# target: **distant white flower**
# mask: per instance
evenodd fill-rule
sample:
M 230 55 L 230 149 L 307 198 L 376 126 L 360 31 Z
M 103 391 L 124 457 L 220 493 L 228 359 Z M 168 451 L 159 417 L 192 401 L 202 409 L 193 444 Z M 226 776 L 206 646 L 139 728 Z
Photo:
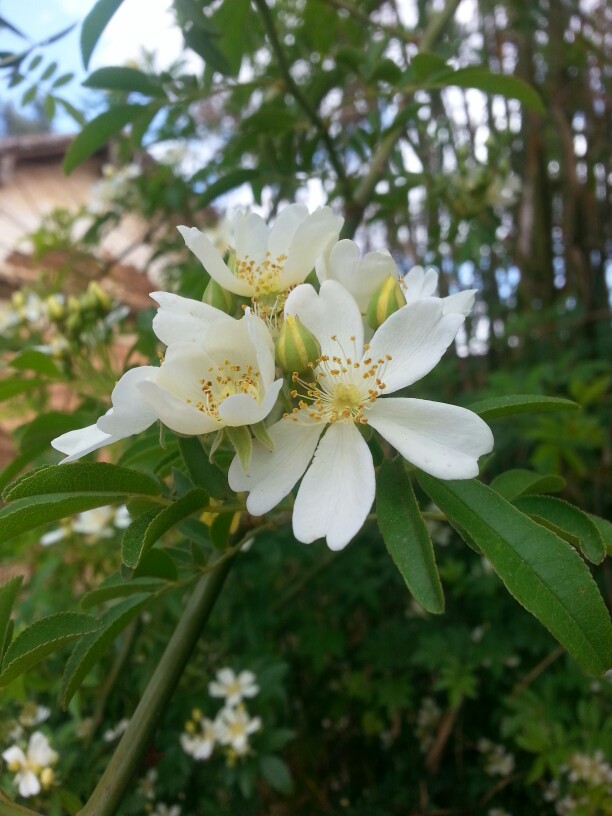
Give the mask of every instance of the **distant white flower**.
M 120 507 L 104 506 L 79 513 L 71 519 L 66 520 L 60 527 L 45 534 L 40 538 L 40 545 L 48 546 L 74 534 L 85 536 L 91 540 L 95 540 L 112 537 L 118 529 L 124 529 L 132 522 L 126 505 Z
M 515 765 L 515 759 L 513 754 L 509 753 L 503 745 L 494 743 L 486 738 L 482 738 L 477 742 L 477 747 L 480 752 L 484 754 L 484 764 L 485 772 L 491 776 L 508 776 L 513 772 Z
M 153 767 L 154 768 L 149 768 L 144 777 L 139 780 L 138 785 L 138 794 L 144 798 L 151 800 L 155 798 L 157 782 L 158 782 L 158 773 L 157 769 Z
M 428 473 L 441 479 L 467 479 L 478 475 L 478 457 L 493 449 L 493 436 L 486 423 L 468 409 L 424 400 L 385 396 L 414 383 L 434 368 L 464 322 L 463 314 L 444 312 L 444 305 L 439 298 L 425 298 L 396 311 L 378 329 L 369 344 L 364 344 L 363 324 L 358 305 L 348 291 L 336 281 L 327 280 L 318 295 L 310 285 L 297 286 L 288 297 L 285 314 L 295 314 L 320 342 L 321 354 L 310 381 L 302 381 L 295 375 L 292 395 L 298 403 L 291 413 L 267 429 L 274 444 L 273 452 L 256 442 L 247 472 L 236 456 L 229 470 L 229 484 L 235 492 L 250 491 L 246 506 L 252 515 L 259 516 L 274 508 L 290 491 L 304 473 L 293 509 L 293 533 L 304 544 L 325 536 L 330 549 L 341 550 L 360 529 L 369 513 L 375 494 L 375 474 L 372 455 L 357 426 L 368 423 L 407 460 Z
M 21 725 L 27 728 L 30 728 L 40 724 L 48 719 L 51 714 L 51 709 L 45 706 L 39 705 L 29 705 L 24 707 L 19 717 L 19 721 Z
M 510 171 L 505 175 L 494 175 L 486 191 L 486 200 L 489 205 L 495 208 L 507 208 L 513 206 L 519 199 L 522 187 L 522 183 L 521 178 L 515 173 Z
M 255 676 L 251 671 L 245 670 L 236 675 L 234 671 L 230 668 L 223 668 L 217 672 L 216 679 L 209 684 L 209 692 L 212 697 L 225 698 L 227 706 L 235 706 L 241 703 L 244 698 L 251 698 L 257 695 L 259 691 Z
M 176 805 L 169 806 L 162 802 L 158 802 L 160 803 L 156 803 L 154 810 L 150 812 L 150 816 L 181 816 L 181 806 L 174 804 Z
M 420 749 L 422 753 L 426 753 L 434 742 L 435 736 L 442 717 L 442 711 L 432 697 L 425 697 L 422 701 L 417 716 L 416 721 L 415 734 L 419 742 Z
M 583 781 L 593 786 L 597 786 L 612 783 L 612 766 L 605 759 L 603 752 L 599 750 L 592 755 L 581 753 L 575 753 L 568 759 L 568 777 L 571 782 Z
M 199 259 L 210 276 L 225 289 L 238 295 L 254 298 L 275 296 L 302 282 L 313 268 L 316 260 L 330 242 L 337 240 L 343 222 L 342 218 L 335 216 L 329 207 L 323 207 L 310 214 L 306 206 L 299 204 L 292 204 L 280 212 L 271 228 L 256 214 L 239 213 L 233 220 L 233 249 L 236 257 L 227 265 L 221 255 L 204 233 L 194 227 L 190 228 L 182 226 L 178 228 L 188 247 Z
M 502 808 L 496 808 L 488 809 L 487 816 L 513 816 L 508 811 Z
M 53 782 L 53 773 L 51 768 L 59 759 L 59 754 L 52 749 L 45 735 L 40 732 L 36 731 L 30 737 L 26 752 L 17 746 L 12 746 L 3 752 L 2 756 L 7 764 L 9 771 L 15 774 L 15 781 L 18 786 L 19 794 L 25 798 L 36 795 L 40 792 L 43 786 L 48 787 Z
M 114 741 L 124 734 L 129 724 L 129 718 L 122 718 L 116 725 L 115 727 L 106 730 L 103 734 L 103 741 L 109 743 Z
M 220 711 L 216 720 L 217 739 L 221 745 L 228 746 L 238 755 L 244 755 L 249 750 L 249 736 L 262 728 L 262 720 L 258 717 L 251 718 L 243 705 L 234 708 L 227 706 Z
M 217 732 L 216 723 L 205 717 L 200 717 L 196 725 L 200 732 L 193 733 L 185 732 L 180 735 L 180 742 L 181 746 L 186 753 L 197 760 L 206 760 L 211 756 L 217 740 Z

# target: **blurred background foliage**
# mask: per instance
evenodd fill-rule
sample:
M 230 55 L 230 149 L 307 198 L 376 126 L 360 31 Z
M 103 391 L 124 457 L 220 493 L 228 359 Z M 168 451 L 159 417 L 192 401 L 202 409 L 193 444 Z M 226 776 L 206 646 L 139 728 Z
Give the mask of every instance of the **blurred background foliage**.
M 447 4 L 422 0 L 223 0 L 174 0 L 172 5 L 185 39 L 185 56 L 159 71 L 154 53 L 144 53 L 138 64 L 99 69 L 88 76 L 91 110 L 76 110 L 61 66 L 47 66 L 44 45 L 1 57 L 2 71 L 35 113 L 3 108 L 4 133 L 49 130 L 60 111 L 88 124 L 65 156 L 68 170 L 113 138 L 112 164 L 94 206 L 48 218 L 31 238 L 39 280 L 16 295 L 3 316 L 2 342 L 22 387 L 4 387 L 3 418 L 39 414 L 17 431 L 17 455 L 0 477 L 4 484 L 28 464 L 55 460 L 47 441 L 64 430 L 95 420 L 113 382 L 128 365 L 156 353 L 148 315 L 132 313 L 86 281 L 103 281 L 110 262 L 98 250 L 101 235 L 131 213 L 148 224 L 145 238 L 161 286 L 200 299 L 207 279 L 176 233 L 176 224 L 196 225 L 223 240 L 222 215 L 228 206 L 252 201 L 272 216 L 287 202 L 328 203 L 345 216 L 345 237 L 355 236 L 364 249 L 388 247 L 402 272 L 419 263 L 439 269 L 441 295 L 476 286 L 478 302 L 456 349 L 426 380 L 419 396 L 463 404 L 516 392 L 567 395 L 582 410 L 492 421 L 497 447 L 483 469 L 485 481 L 512 466 L 564 477 L 563 497 L 596 514 L 610 516 L 612 178 L 609 157 L 612 10 L 598 0 L 448 0 Z M 509 598 L 483 559 L 464 546 L 442 522 L 431 522 L 447 599 L 447 614 L 433 619 L 411 601 L 372 524 L 340 555 L 298 545 L 282 530 L 262 539 L 238 562 L 212 623 L 161 726 L 141 776 L 154 787 L 137 789 L 121 813 L 163 813 L 156 802 L 177 803 L 185 814 L 443 814 L 602 814 L 611 813 L 611 683 L 585 677 L 545 631 Z M 110 754 L 103 734 L 131 712 L 181 610 L 182 594 L 165 594 L 127 629 L 64 713 L 52 713 L 48 726 L 60 758 L 57 786 L 45 795 L 49 813 L 76 813 Z M 19 612 L 26 623 L 95 586 L 121 563 L 112 537 L 90 547 L 74 530 L 62 542 L 44 549 L 31 537 L 2 552 L 8 575 L 21 571 L 30 577 Z M 226 664 L 255 671 L 262 691 L 251 707 L 264 723 L 250 755 L 232 764 L 218 756 L 201 766 L 180 750 L 179 736 L 194 707 L 207 707 L 207 684 L 216 670 Z M 4 691 L 0 732 L 6 744 L 25 705 L 53 705 L 65 659 L 61 655 Z M 124 446 L 123 460 L 158 469 L 156 432 Z M 43 260 L 61 248 L 68 262 L 50 272 Z M 54 413 L 60 381 L 63 396 L 76 414 Z M 86 63 L 96 40 L 84 26 L 82 44 Z M 611 595 L 607 564 L 596 570 L 601 587 Z M 77 276 L 72 258 L 90 258 L 87 275 Z M 68 291 L 73 299 L 54 309 L 49 296 Z M 171 439 L 164 473 L 173 465 Z

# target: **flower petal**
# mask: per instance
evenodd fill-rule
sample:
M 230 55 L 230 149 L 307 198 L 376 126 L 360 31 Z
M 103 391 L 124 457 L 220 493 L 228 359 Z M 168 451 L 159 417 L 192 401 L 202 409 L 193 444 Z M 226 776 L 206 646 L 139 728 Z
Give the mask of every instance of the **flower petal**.
M 403 307 L 394 313 L 382 324 L 373 337 L 366 355 L 374 360 L 391 358 L 380 376 L 386 386 L 387 394 L 414 383 L 434 368 L 452 341 L 465 318 L 459 314 L 444 315 L 442 299 L 437 298 L 426 298 Z
M 37 776 L 32 770 L 26 770 L 17 774 L 18 786 L 19 794 L 25 798 L 36 795 L 41 791 L 41 786 Z
M 403 289 L 407 304 L 412 303 L 424 298 L 434 296 L 436 292 L 438 284 L 438 273 L 432 268 L 425 270 L 420 266 L 415 266 L 404 275 L 401 284 Z
M 142 395 L 155 409 L 158 418 L 173 431 L 187 435 L 202 435 L 218 430 L 222 427 L 222 423 L 183 400 L 161 387 L 156 382 L 144 382 L 141 386 Z
M 99 419 L 97 424 L 99 429 L 119 439 L 144 431 L 157 420 L 157 414 L 141 396 L 140 387 L 142 382 L 155 380 L 161 369 L 153 366 L 139 366 L 128 371 L 120 378 L 112 392 L 111 396 L 113 407 L 107 414 Z
M 26 762 L 26 757 L 22 749 L 14 745 L 5 750 L 1 755 L 7 764 L 18 763 L 23 766 Z
M 238 213 L 233 220 L 234 234 L 234 248 L 237 259 L 244 260 L 248 258 L 255 261 L 256 265 L 262 263 L 265 258 L 268 247 L 269 230 L 263 218 L 255 213 Z
M 242 468 L 237 455 L 232 462 L 227 476 L 231 489 L 237 492 L 250 491 L 246 507 L 252 515 L 259 516 L 269 511 L 288 495 L 309 464 L 320 436 L 325 426 L 321 423 L 313 423 L 306 420 L 294 421 L 292 417 L 287 417 L 267 429 L 274 445 L 272 452 L 258 442 L 254 442 L 252 455 L 247 474 Z
M 51 441 L 51 446 L 67 456 L 62 461 L 62 463 L 68 463 L 76 460 L 108 444 L 118 441 L 121 437 L 115 437 L 100 430 L 96 424 L 65 433 Z
M 341 217 L 334 215 L 330 207 L 324 207 L 317 210 L 306 218 L 297 228 L 288 252 L 288 257 L 281 275 L 282 288 L 287 288 L 301 283 L 315 266 L 315 262 L 332 240 L 337 240 L 344 221 Z
M 153 320 L 153 330 L 160 341 L 166 345 L 176 342 L 196 342 L 201 340 L 203 331 L 209 326 L 219 321 L 234 321 L 231 317 L 218 309 L 200 301 L 165 292 L 153 292 L 150 296 L 159 304 L 159 308 Z
M 492 433 L 487 424 L 473 412 L 461 407 L 423 400 L 391 397 L 380 399 L 374 404 L 368 414 L 368 423 L 376 430 L 406 459 L 429 474 L 442 479 L 466 479 L 478 476 L 478 457 L 492 450 L 494 442 Z
M 309 216 L 309 212 L 308 207 L 302 204 L 292 204 L 282 209 L 277 216 L 273 225 L 270 230 L 267 248 L 273 260 L 283 255 L 288 256 L 290 246 L 299 227 Z
M 59 758 L 58 753 L 51 748 L 48 740 L 42 732 L 36 731 L 31 736 L 29 740 L 27 752 L 29 760 L 42 767 L 45 767 L 54 764 Z
M 235 277 L 225 263 L 214 245 L 201 231 L 194 227 L 190 228 L 183 226 L 177 227 L 189 249 L 195 254 L 211 277 L 224 288 L 239 295 L 249 296 L 252 292 L 249 284 Z
M 477 291 L 476 289 L 471 289 L 458 292 L 443 298 L 443 310 L 444 314 L 453 313 L 458 313 L 466 316 L 471 313 Z
M 322 284 L 318 296 L 312 286 L 306 284 L 296 287 L 288 297 L 285 308 L 286 315 L 296 315 L 315 336 L 320 344 L 323 355 L 335 356 L 344 355 L 341 350 L 354 359 L 360 359 L 363 343 L 363 323 L 357 303 L 348 291 L 337 281 L 327 280 Z
M 263 399 L 260 403 L 253 397 L 246 394 L 235 394 L 228 397 L 219 404 L 219 415 L 225 425 L 236 427 L 237 426 L 256 424 L 266 418 L 274 406 L 284 382 L 282 379 L 278 379 L 267 388 Z
M 375 494 L 375 477 L 372 456 L 366 443 L 354 424 L 341 422 L 332 425 L 320 442 L 311 465 L 304 477 L 298 491 L 293 513 L 293 529 L 295 537 L 303 543 L 310 543 L 319 538 L 326 537 L 329 548 L 333 550 L 341 550 L 361 528 L 370 510 Z

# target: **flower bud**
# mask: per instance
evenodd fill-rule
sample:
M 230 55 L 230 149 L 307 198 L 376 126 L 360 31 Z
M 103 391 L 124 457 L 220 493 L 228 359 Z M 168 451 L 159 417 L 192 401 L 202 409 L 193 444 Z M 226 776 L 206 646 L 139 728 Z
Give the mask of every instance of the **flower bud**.
M 296 316 L 289 315 L 285 319 L 276 342 L 276 362 L 284 373 L 289 374 L 295 373 L 302 375 L 311 370 L 321 356 L 321 348 L 317 339 Z
M 52 295 L 47 298 L 46 304 L 47 313 L 51 321 L 57 322 L 61 321 L 65 315 L 65 306 L 62 300 L 56 295 Z
M 228 314 L 233 314 L 236 309 L 236 296 L 222 287 L 215 280 L 211 278 L 204 292 L 202 299 L 203 302 L 216 308 Z
M 108 293 L 104 291 L 96 281 L 91 281 L 87 288 L 87 295 L 94 307 L 97 306 L 101 307 L 105 311 L 110 311 L 112 307 L 112 300 Z
M 383 282 L 375 292 L 370 301 L 366 314 L 368 325 L 375 330 L 392 314 L 406 304 L 406 300 L 398 280 L 390 275 Z

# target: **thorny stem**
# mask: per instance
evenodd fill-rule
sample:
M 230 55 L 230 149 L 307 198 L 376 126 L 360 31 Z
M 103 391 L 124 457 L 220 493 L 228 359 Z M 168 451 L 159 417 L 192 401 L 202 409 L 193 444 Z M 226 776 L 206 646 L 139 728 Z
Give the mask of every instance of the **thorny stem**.
M 127 729 L 96 788 L 78 816 L 113 816 L 128 789 L 133 776 L 152 737 L 159 717 L 167 705 L 176 687 L 221 591 L 233 559 L 228 557 L 219 563 L 212 573 L 200 577 L 172 637 L 131 719 Z M 12 816 L 10 811 L 6 811 L 7 816 Z

